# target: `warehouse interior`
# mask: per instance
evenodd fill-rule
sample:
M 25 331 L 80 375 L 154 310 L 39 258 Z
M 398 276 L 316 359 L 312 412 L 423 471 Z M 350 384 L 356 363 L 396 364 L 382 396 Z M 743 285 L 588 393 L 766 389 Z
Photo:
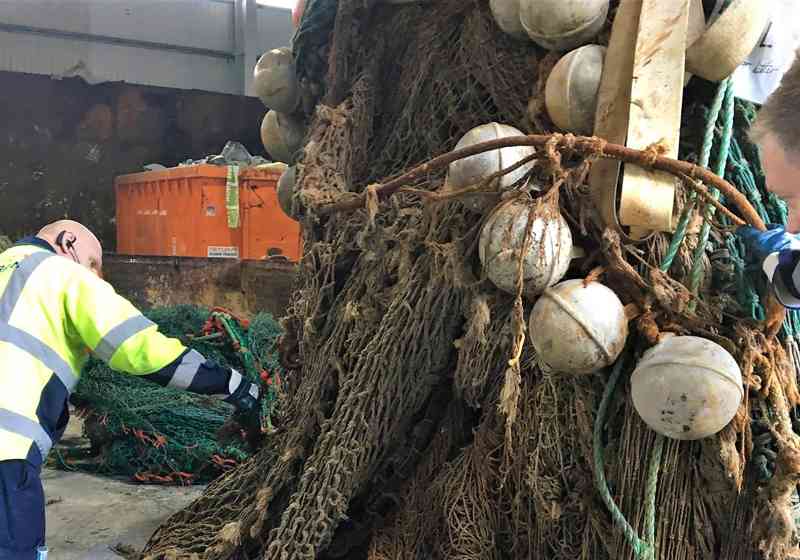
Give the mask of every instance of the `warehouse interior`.
M 800 560 L 800 141 L 800 2 L 791 0 L 0 0 L 0 496 L 0 560 L 441 560 L 458 559 L 639 560 Z

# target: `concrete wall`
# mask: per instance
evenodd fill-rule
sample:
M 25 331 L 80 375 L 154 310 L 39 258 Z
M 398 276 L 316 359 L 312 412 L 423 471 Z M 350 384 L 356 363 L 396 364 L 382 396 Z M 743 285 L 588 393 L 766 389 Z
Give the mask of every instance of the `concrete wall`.
M 104 277 L 124 296 L 143 309 L 155 306 L 190 304 L 204 305 L 208 307 L 221 306 L 244 316 L 252 316 L 261 311 L 268 311 L 276 318 L 285 315 L 296 273 L 295 265 L 278 262 L 250 261 L 242 262 L 223 260 L 185 258 L 129 257 L 115 255 L 104 258 Z
M 220 151 L 227 140 L 239 140 L 253 153 L 265 156 L 259 133 L 260 122 L 266 110 L 257 98 L 112 83 L 90 85 L 78 78 L 55 80 L 45 76 L 0 72 L 0 229 L 0 233 L 15 237 L 34 231 L 44 223 L 65 216 L 85 222 L 97 231 L 108 250 L 115 249 L 113 178 L 117 175 L 141 170 L 144 163 L 172 165 L 189 158 L 197 159 Z

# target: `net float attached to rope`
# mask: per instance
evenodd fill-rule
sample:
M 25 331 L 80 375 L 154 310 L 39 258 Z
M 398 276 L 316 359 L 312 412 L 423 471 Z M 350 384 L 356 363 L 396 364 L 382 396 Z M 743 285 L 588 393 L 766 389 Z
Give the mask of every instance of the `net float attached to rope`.
M 590 42 L 600 31 L 605 23 L 609 8 L 609 0 L 520 0 L 520 18 L 521 24 L 531 39 L 544 48 L 559 51 L 566 51 Z
M 599 90 L 606 48 L 598 45 L 586 45 L 570 52 L 560 59 L 553 69 L 547 80 L 545 92 L 545 103 L 549 116 L 558 127 L 566 131 L 582 135 L 591 135 L 593 131 Z
M 529 39 L 528 35 L 521 23 L 520 18 L 520 0 L 490 0 L 490 6 L 494 19 L 502 31 L 511 36 L 517 39 Z
M 263 119 L 261 127 L 261 137 L 265 149 L 274 160 L 289 164 L 293 163 L 296 154 L 302 146 L 304 135 L 304 130 L 302 124 L 294 118 L 270 109 Z
M 703 338 L 691 336 L 671 336 L 645 352 L 631 376 L 631 383 L 633 403 L 642 420 L 653 430 L 665 436 L 680 440 L 696 440 L 711 436 L 722 430 L 734 417 L 744 396 L 741 371 L 734 357 L 718 344 Z
M 449 167 L 446 188 L 451 191 L 474 185 L 494 174 L 515 164 L 535 153 L 535 148 L 531 146 L 512 146 L 477 154 L 451 163 Z M 455 151 L 480 143 L 500 138 L 520 136 L 525 136 L 523 132 L 511 126 L 493 122 L 475 127 L 466 133 L 455 146 Z M 532 170 L 535 162 L 531 161 L 509 173 L 505 174 L 486 186 L 484 190 L 498 189 L 503 190 L 509 188 L 522 179 Z M 465 196 L 461 200 L 474 211 L 481 211 L 485 206 L 487 198 L 482 196 Z
M 767 0 L 732 0 L 720 15 L 688 49 L 686 53 L 686 67 L 688 71 L 710 81 L 721 81 L 731 75 L 747 58 L 758 44 L 768 26 L 774 3 Z
M 291 218 L 296 220 L 296 218 L 292 211 L 292 201 L 296 180 L 296 168 L 292 166 L 286 169 L 282 174 L 278 182 L 277 189 L 277 195 L 279 204 L 284 213 Z
M 517 199 L 501 203 L 492 213 L 483 226 L 479 242 L 479 257 L 486 275 L 500 290 L 516 295 L 519 264 L 522 257 L 523 295 L 534 297 L 560 280 L 568 270 L 573 254 L 573 244 L 570 228 L 556 207 L 551 208 Z M 526 235 L 530 227 L 530 237 L 526 245 Z
M 623 304 L 611 289 L 597 282 L 586 283 L 581 279 L 563 281 L 544 291 L 532 310 L 529 321 L 530 337 L 539 359 L 555 373 L 576 374 L 588 374 L 613 364 L 624 348 L 628 334 L 628 321 Z
M 262 55 L 255 66 L 253 87 L 256 94 L 267 107 L 283 113 L 291 113 L 297 108 L 299 100 L 299 87 L 295 69 L 292 51 L 288 46 L 268 51 Z

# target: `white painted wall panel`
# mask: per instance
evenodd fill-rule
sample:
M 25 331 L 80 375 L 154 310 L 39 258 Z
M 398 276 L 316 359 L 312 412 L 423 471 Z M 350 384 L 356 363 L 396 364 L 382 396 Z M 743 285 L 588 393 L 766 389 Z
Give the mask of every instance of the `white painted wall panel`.
M 77 33 L 114 37 L 229 52 L 233 51 L 233 4 L 210 0 L 0 0 L 0 22 L 18 25 Z
M 59 76 L 79 75 L 91 82 L 118 81 L 183 89 L 196 89 L 227 93 L 242 93 L 255 61 L 262 52 L 289 44 L 292 32 L 290 9 L 260 6 L 255 11 L 256 29 L 245 42 L 246 57 L 236 39 L 236 5 L 233 0 L 0 0 L 0 70 Z
M 265 6 L 260 6 L 257 11 L 258 15 L 258 20 L 259 40 L 258 47 L 261 53 L 277 48 L 289 45 L 294 31 L 292 25 L 291 10 Z
M 165 52 L 152 49 L 145 49 L 15 33 L 0 32 L 0 69 L 8 71 L 43 74 L 58 76 L 82 76 L 87 82 L 122 81 L 132 83 L 183 89 L 195 89 L 236 94 L 240 88 L 239 72 L 233 60 L 176 52 Z

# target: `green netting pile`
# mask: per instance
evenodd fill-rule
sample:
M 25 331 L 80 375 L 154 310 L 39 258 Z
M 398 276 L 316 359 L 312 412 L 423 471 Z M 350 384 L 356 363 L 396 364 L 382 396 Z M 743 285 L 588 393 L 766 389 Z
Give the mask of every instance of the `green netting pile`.
M 88 458 L 56 451 L 55 459 L 62 467 L 83 469 L 108 474 L 130 476 L 142 482 L 200 482 L 209 480 L 247 458 L 251 452 L 240 433 L 227 433 L 221 429 L 233 412 L 232 407 L 216 399 L 162 387 L 135 377 L 114 372 L 102 362 L 92 359 L 85 369 L 73 399 L 85 420 L 85 431 L 92 444 L 92 457 Z M 146 314 L 157 323 L 164 334 L 179 338 L 208 358 L 235 368 L 254 381 L 259 381 L 258 372 L 246 367 L 241 356 L 225 338 L 203 338 L 201 331 L 210 313 L 209 309 L 187 305 L 154 309 Z M 280 327 L 270 314 L 257 314 L 246 330 L 234 322 L 234 328 L 265 371 L 275 374 L 280 372 L 280 365 L 274 352 L 274 343 L 280 332 Z M 273 410 L 264 410 L 265 422 Z

